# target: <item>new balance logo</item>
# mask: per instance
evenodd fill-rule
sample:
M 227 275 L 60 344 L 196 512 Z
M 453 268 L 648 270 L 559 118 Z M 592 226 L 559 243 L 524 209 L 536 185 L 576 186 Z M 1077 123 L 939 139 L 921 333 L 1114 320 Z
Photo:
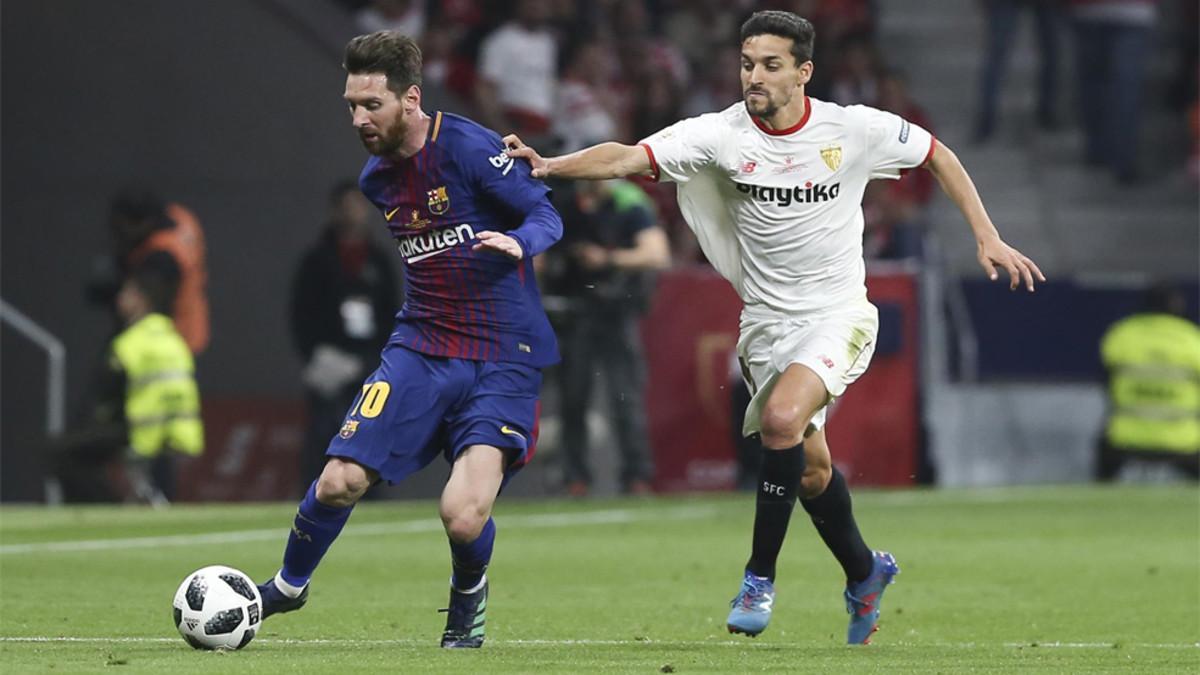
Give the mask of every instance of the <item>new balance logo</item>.
M 863 605 L 858 608 L 857 614 L 860 616 L 868 616 L 875 608 L 875 604 L 879 594 L 877 593 L 873 593 L 862 598 Z

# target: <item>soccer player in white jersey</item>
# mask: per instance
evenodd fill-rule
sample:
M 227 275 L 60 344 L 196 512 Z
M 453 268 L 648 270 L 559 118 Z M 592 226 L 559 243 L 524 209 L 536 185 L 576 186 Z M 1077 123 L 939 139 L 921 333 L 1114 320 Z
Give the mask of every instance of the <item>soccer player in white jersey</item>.
M 640 174 L 677 182 L 680 208 L 712 265 L 734 285 L 744 303 L 737 348 L 752 395 L 743 434 L 760 438 L 763 450 L 751 555 L 727 622 L 728 630 L 754 636 L 766 628 L 775 599 L 775 565 L 797 497 L 847 576 L 845 599 L 850 616 L 848 643 L 866 643 L 877 626 L 881 596 L 899 570 L 892 555 L 867 548 L 855 522 L 846 481 L 832 464 L 824 430 L 827 405 L 864 372 L 873 353 L 878 311 L 866 298 L 861 200 L 869 179 L 898 178 L 902 170 L 921 167 L 934 173 L 946 194 L 960 208 L 976 239 L 978 261 L 993 281 L 1003 269 L 1013 290 L 1045 279 L 1033 261 L 1001 240 L 971 180 L 955 154 L 926 131 L 895 115 L 865 106 L 844 107 L 805 96 L 805 85 L 813 74 L 814 29 L 808 21 L 787 11 L 756 12 L 741 28 L 741 80 L 745 99 L 722 111 L 681 121 L 632 146 L 608 142 L 559 157 L 543 158 L 513 135 L 505 139 L 510 155 L 530 160 L 535 178 L 604 179 Z

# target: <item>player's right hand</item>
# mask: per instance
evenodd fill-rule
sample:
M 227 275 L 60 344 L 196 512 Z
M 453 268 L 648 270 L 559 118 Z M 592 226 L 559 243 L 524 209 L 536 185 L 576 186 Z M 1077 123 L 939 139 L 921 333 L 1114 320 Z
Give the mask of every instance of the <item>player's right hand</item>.
M 530 163 L 532 169 L 531 174 L 533 178 L 546 178 L 549 174 L 548 161 L 537 153 L 532 147 L 528 146 L 515 134 L 509 134 L 502 139 L 506 147 L 506 154 L 510 157 L 524 159 Z

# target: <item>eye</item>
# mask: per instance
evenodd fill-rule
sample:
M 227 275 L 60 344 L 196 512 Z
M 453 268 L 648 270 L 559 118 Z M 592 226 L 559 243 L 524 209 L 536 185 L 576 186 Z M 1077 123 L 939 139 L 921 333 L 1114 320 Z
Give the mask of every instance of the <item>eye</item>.
M 377 102 L 373 101 L 365 105 L 366 109 L 370 111 L 374 111 L 378 109 L 381 105 Z

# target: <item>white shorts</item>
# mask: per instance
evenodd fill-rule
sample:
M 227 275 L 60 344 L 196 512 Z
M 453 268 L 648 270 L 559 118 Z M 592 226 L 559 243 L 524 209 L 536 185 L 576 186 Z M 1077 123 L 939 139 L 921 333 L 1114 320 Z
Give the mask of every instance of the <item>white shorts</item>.
M 825 424 L 828 405 L 865 371 L 874 352 L 878 328 L 878 310 L 865 298 L 849 306 L 795 317 L 743 310 L 737 349 L 745 379 L 753 397 L 746 411 L 743 432 L 745 436 L 760 432 L 762 412 L 778 377 L 793 363 L 801 364 L 816 373 L 824 383 L 828 396 L 827 403 L 815 412 L 809 426 L 811 430 L 821 429 Z

